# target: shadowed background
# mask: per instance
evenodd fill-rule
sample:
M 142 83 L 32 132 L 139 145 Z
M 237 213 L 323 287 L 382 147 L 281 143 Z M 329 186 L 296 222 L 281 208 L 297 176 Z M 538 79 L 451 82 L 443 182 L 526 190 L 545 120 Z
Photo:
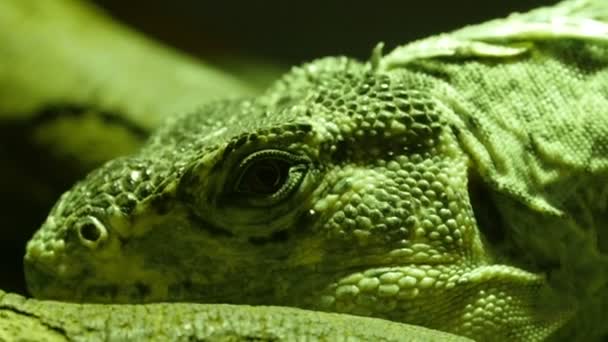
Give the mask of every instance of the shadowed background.
M 385 42 L 385 53 L 394 47 L 419 38 L 504 16 L 516 11 L 524 12 L 532 8 L 555 4 L 557 0 L 520 0 L 500 1 L 469 0 L 459 1 L 439 0 L 370 2 L 366 1 L 322 1 L 318 0 L 296 1 L 216 1 L 182 0 L 169 2 L 106 0 L 94 0 L 97 4 L 104 8 L 116 18 L 158 39 L 225 67 L 228 71 L 263 77 L 263 71 L 286 70 L 288 66 L 331 55 L 345 55 L 362 59 L 368 58 L 373 47 L 380 41 Z M 251 63 L 262 70 L 251 70 L 246 62 Z

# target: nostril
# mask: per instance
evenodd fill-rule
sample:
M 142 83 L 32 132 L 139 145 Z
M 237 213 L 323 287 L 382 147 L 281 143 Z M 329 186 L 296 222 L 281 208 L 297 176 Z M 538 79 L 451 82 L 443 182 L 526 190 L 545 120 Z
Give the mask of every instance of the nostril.
M 95 247 L 102 241 L 107 237 L 107 232 L 103 224 L 96 218 L 91 216 L 86 216 L 82 221 L 78 223 L 77 229 L 81 242 L 88 247 L 93 248 Z
M 96 242 L 100 237 L 101 233 L 97 226 L 93 225 L 95 224 L 88 223 L 80 227 L 80 231 L 81 237 L 92 242 Z

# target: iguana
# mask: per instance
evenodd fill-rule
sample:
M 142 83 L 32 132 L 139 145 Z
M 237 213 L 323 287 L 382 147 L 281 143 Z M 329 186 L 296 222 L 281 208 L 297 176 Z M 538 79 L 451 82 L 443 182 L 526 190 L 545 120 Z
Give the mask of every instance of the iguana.
M 244 84 L 230 76 L 145 37 L 111 20 L 103 12 L 84 1 L 74 0 L 37 1 L 5 0 L 0 3 L 0 156 L 2 163 L 0 173 L 2 232 L 2 250 L 3 266 L 0 284 L 0 341 L 118 341 L 127 340 L 164 341 L 289 340 L 300 339 L 333 341 L 338 340 L 400 341 L 404 340 L 461 341 L 465 338 L 421 327 L 370 318 L 282 307 L 196 304 L 110 305 L 74 304 L 25 298 L 7 290 L 23 293 L 21 260 L 25 242 L 32 235 L 31 227 L 56 193 L 85 172 L 107 158 L 113 158 L 136 149 L 148 132 L 159 124 L 163 117 L 218 97 L 244 96 L 252 93 L 251 81 Z
M 608 307 L 606 266 L 608 186 L 608 5 L 601 1 L 566 1 L 552 8 L 541 9 L 408 44 L 384 56 L 378 47 L 367 63 L 341 57 L 321 59 L 294 69 L 259 97 L 213 103 L 169 119 L 137 154 L 108 162 L 64 194 L 27 247 L 25 266 L 28 285 L 35 297 L 88 302 L 139 302 L 176 301 L 289 306 L 374 317 L 425 326 L 480 340 L 543 340 L 557 331 L 553 338 L 601 339 L 608 331 L 601 319 Z

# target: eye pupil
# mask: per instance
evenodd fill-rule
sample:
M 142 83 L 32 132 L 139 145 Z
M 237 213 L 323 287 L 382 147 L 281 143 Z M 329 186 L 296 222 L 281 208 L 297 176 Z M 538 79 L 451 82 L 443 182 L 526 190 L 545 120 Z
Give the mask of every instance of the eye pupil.
M 262 187 L 268 189 L 272 189 L 276 188 L 279 183 L 280 185 L 281 177 L 281 172 L 275 163 L 269 163 L 265 165 L 261 165 L 254 170 L 257 183 Z
M 250 166 L 243 178 L 241 184 L 241 190 L 262 194 L 271 194 L 279 190 L 285 181 L 289 168 L 289 164 L 278 160 L 262 160 Z

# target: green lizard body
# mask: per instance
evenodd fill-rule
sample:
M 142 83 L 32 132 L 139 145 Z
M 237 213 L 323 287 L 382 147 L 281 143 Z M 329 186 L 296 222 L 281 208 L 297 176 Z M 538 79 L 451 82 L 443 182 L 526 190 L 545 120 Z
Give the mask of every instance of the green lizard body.
M 325 58 L 294 69 L 258 98 L 217 102 L 172 119 L 156 132 L 138 154 L 109 162 L 64 194 L 28 245 L 25 263 L 29 289 L 37 297 L 76 301 L 109 302 L 175 301 L 277 305 L 377 317 L 429 327 L 481 340 L 543 340 L 562 326 L 560 337 L 599 338 L 608 332 L 598 317 L 606 314 L 607 299 L 608 135 L 608 8 L 599 2 L 570 1 L 556 7 L 412 43 L 382 57 L 377 49 L 370 63 L 362 63 L 346 58 Z

